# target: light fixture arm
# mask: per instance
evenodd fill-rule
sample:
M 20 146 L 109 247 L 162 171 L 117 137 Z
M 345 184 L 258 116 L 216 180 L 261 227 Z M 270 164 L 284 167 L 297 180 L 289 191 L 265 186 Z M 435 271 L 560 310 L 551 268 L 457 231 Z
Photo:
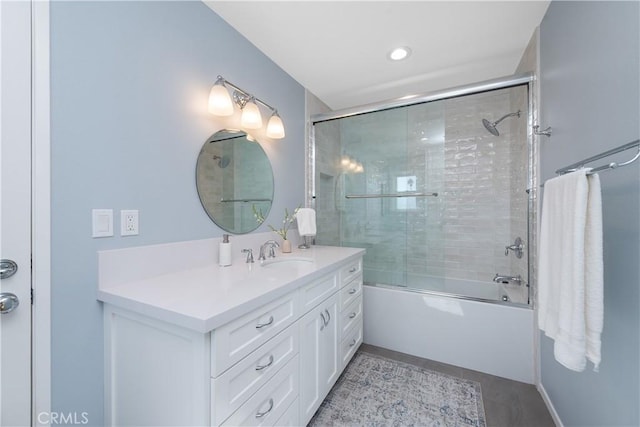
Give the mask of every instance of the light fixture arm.
M 262 117 L 258 104 L 261 104 L 272 112 L 268 120 L 265 133 L 266 137 L 274 139 L 281 139 L 285 137 L 285 129 L 281 118 L 275 108 L 220 76 L 219 74 L 215 83 L 211 89 L 209 96 L 209 104 L 208 109 L 210 113 L 222 117 L 232 116 L 234 112 L 234 104 L 239 107 L 242 112 L 240 118 L 240 123 L 242 128 L 254 130 L 262 127 Z
M 276 109 L 270 105 L 258 98 L 254 96 L 232 83 L 226 79 L 219 75 L 216 77 L 220 80 L 226 85 L 234 89 L 233 98 L 234 102 L 242 109 L 246 104 L 248 102 L 253 98 L 254 101 L 261 104 L 272 111 L 272 112 L 276 112 Z

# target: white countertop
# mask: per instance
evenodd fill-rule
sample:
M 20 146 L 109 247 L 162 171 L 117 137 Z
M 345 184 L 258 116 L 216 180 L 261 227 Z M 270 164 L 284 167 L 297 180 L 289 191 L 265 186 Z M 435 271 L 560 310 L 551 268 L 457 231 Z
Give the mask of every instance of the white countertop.
M 149 277 L 135 278 L 99 287 L 98 300 L 119 307 L 200 332 L 206 333 L 305 284 L 310 282 L 363 255 L 364 249 L 341 247 L 313 246 L 306 250 L 297 250 L 290 254 L 277 253 L 276 261 L 299 258 L 311 259 L 311 262 L 284 262 L 263 266 L 259 261 L 249 264 L 235 260 L 232 266 L 220 267 L 216 264 L 194 266 Z

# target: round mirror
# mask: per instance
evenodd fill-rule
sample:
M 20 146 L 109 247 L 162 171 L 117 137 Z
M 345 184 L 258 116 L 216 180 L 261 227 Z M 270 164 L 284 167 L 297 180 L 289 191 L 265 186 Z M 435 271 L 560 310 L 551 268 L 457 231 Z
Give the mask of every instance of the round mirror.
M 200 200 L 209 217 L 221 228 L 231 233 L 242 234 L 255 230 L 260 224 L 254 216 L 254 210 L 259 210 L 266 218 L 272 205 L 273 193 L 273 174 L 269 159 L 259 143 L 242 131 L 232 130 L 220 130 L 206 140 L 199 154 L 196 167 L 196 184 Z

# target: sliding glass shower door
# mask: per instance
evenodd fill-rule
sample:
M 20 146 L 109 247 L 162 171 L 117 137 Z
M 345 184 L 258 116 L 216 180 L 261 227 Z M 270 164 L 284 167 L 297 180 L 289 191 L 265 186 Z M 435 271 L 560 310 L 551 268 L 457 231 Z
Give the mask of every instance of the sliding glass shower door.
M 461 282 L 495 295 L 496 285 L 491 281 L 496 274 L 522 278 L 519 298 L 520 303 L 528 303 L 528 257 L 519 258 L 504 249 L 520 237 L 528 254 L 528 179 L 530 167 L 527 133 L 528 85 L 521 85 L 504 89 L 489 91 L 318 122 L 314 124 L 315 152 L 315 199 L 318 221 L 318 244 L 366 247 L 364 282 L 459 294 L 466 294 Z M 483 117 L 492 123 L 506 114 L 517 111 L 496 126 L 498 135 L 489 132 L 483 124 Z

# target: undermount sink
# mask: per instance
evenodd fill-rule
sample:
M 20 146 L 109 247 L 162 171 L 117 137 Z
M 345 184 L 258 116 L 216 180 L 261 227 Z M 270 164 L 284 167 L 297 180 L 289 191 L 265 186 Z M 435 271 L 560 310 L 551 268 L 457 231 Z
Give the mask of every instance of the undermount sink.
M 304 265 L 313 263 L 313 258 L 301 257 L 296 257 L 282 256 L 284 257 L 275 258 L 262 261 L 261 266 L 266 267 L 280 265 Z

